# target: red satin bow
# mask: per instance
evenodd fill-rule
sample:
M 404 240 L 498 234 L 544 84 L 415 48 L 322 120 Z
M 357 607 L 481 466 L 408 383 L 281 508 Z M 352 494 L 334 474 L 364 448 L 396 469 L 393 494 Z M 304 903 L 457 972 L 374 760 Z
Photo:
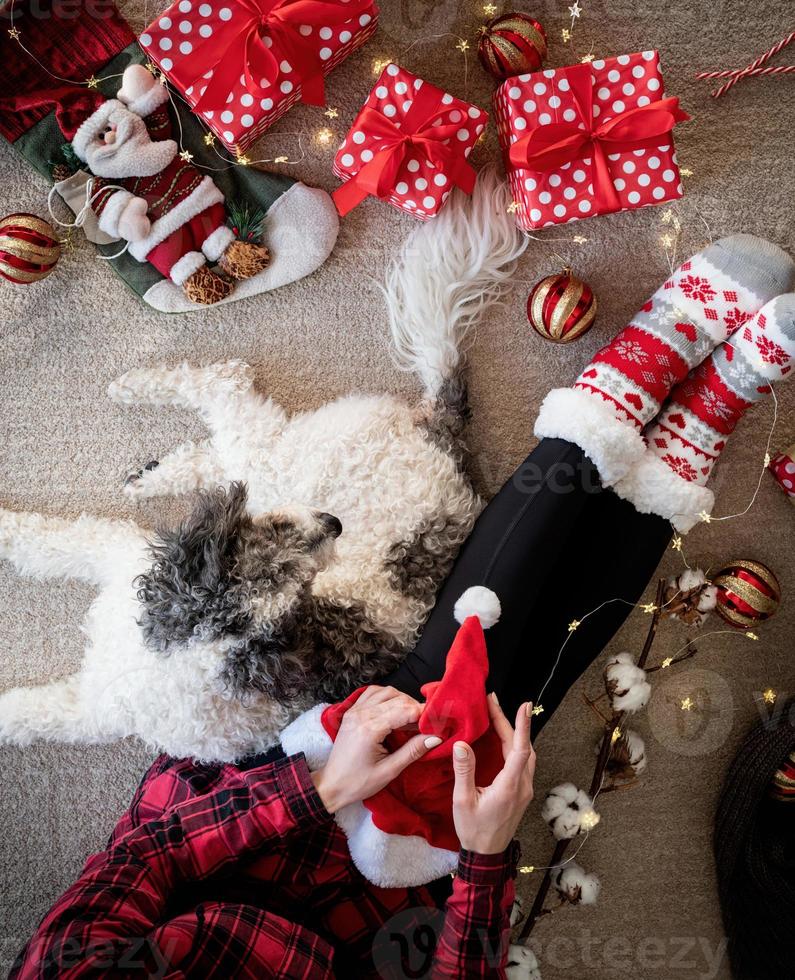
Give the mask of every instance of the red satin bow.
M 278 76 L 280 61 L 287 60 L 300 80 L 302 101 L 315 105 L 324 105 L 324 81 L 321 61 L 315 46 L 298 31 L 301 25 L 322 26 L 341 23 L 371 9 L 373 0 L 349 0 L 345 4 L 328 0 L 234 0 L 234 18 L 224 28 L 224 36 L 229 42 L 218 53 L 216 64 L 207 64 L 205 50 L 195 79 L 212 67 L 213 74 L 195 108 L 198 112 L 222 109 L 226 104 L 230 91 L 243 71 L 248 90 L 260 90 L 259 80 L 264 78 L 273 84 Z M 272 39 L 272 47 L 267 47 L 263 40 L 266 35 Z
M 511 145 L 508 156 L 511 166 L 541 173 L 548 173 L 574 161 L 590 157 L 592 161 L 594 195 L 597 213 L 605 213 L 620 210 L 623 206 L 616 192 L 607 159 L 609 154 L 657 146 L 663 137 L 672 130 L 676 123 L 691 118 L 679 106 L 678 97 L 667 98 L 624 111 L 605 122 L 597 124 L 593 114 L 593 76 L 588 63 L 570 66 L 565 71 L 578 116 L 576 120 L 536 127 Z
M 452 183 L 469 194 L 474 188 L 476 173 L 457 147 L 456 135 L 461 123 L 442 122 L 438 125 L 431 125 L 450 111 L 440 102 L 445 92 L 424 81 L 422 85 L 415 93 L 412 104 L 400 125 L 394 123 L 378 110 L 369 106 L 364 108 L 356 121 L 355 126 L 377 140 L 373 158 L 332 194 L 339 213 L 345 215 L 369 195 L 384 198 L 394 191 L 395 181 L 406 156 L 415 149 L 449 177 Z

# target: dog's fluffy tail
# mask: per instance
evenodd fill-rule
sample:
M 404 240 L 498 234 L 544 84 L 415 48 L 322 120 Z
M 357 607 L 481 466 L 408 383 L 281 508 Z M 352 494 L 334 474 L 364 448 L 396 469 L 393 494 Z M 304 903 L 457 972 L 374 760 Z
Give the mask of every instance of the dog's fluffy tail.
M 446 398 L 445 392 L 457 387 L 464 355 L 474 327 L 487 309 L 498 301 L 515 271 L 519 258 L 527 246 L 527 239 L 518 231 L 508 210 L 510 195 L 507 185 L 491 167 L 480 172 L 472 198 L 455 189 L 451 199 L 438 216 L 426 222 L 411 234 L 390 266 L 383 290 L 387 305 L 398 367 L 419 374 L 430 399 Z

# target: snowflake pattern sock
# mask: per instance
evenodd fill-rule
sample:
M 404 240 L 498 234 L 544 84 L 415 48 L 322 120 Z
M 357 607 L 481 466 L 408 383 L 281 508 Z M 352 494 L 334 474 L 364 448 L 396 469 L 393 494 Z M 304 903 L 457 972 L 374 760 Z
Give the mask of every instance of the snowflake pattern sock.
M 597 466 L 603 485 L 610 486 L 623 477 L 646 453 L 641 429 L 654 418 L 673 387 L 687 376 L 688 372 L 772 298 L 792 287 L 795 263 L 780 247 L 752 235 L 738 234 L 717 241 L 682 264 L 657 291 L 619 335 L 598 352 L 571 389 L 553 389 L 543 403 L 535 429 L 536 436 L 562 438 L 579 445 Z
M 795 356 L 795 292 L 772 299 L 753 317 L 747 321 L 681 384 L 675 388 L 659 417 L 646 433 L 648 448 L 645 459 L 614 488 L 620 496 L 630 500 L 640 511 L 657 513 L 671 520 L 679 530 L 688 531 L 703 514 L 711 511 L 715 499 L 705 485 L 729 436 L 746 410 L 771 392 L 772 384 L 790 376 Z

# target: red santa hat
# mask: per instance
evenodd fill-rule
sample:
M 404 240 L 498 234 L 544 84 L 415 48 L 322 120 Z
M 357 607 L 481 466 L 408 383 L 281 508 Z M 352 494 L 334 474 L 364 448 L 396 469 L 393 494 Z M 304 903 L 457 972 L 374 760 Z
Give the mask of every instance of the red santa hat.
M 410 766 L 386 788 L 368 800 L 344 807 L 335 814 L 335 820 L 346 834 L 353 862 L 366 878 L 380 887 L 407 887 L 421 885 L 453 871 L 457 864 L 459 845 L 452 819 L 452 796 L 454 781 L 452 751 L 455 741 L 463 740 L 472 746 L 476 759 L 477 785 L 489 785 L 503 766 L 502 743 L 491 725 L 487 701 L 488 658 L 483 630 L 498 622 L 501 607 L 495 593 L 479 586 L 468 589 L 456 603 L 455 618 L 462 624 L 447 655 L 444 678 L 422 686 L 425 706 L 418 725 L 420 733 L 439 736 L 444 741 Z M 311 771 L 322 767 L 328 758 L 345 712 L 355 703 L 366 688 L 361 687 L 340 704 L 315 706 L 292 722 L 281 734 L 281 744 L 287 754 L 304 753 Z M 408 732 L 393 732 L 384 744 L 393 752 L 412 737 Z

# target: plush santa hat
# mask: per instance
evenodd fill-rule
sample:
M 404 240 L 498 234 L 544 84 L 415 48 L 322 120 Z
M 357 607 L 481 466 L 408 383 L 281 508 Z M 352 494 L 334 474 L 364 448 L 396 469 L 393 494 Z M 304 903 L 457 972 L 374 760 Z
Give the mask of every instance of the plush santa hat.
M 380 887 L 406 887 L 424 884 L 453 871 L 457 864 L 459 845 L 452 819 L 452 796 L 454 781 L 452 753 L 454 743 L 460 740 L 472 745 L 476 760 L 476 783 L 489 786 L 503 766 L 502 745 L 490 722 L 486 686 L 488 663 L 484 630 L 498 621 L 500 602 L 493 592 L 480 586 L 468 589 L 455 604 L 455 616 L 461 626 L 448 653 L 444 678 L 422 686 L 425 706 L 418 725 L 421 734 L 440 736 L 442 743 L 405 769 L 397 779 L 370 799 L 341 808 L 333 817 L 347 836 L 351 856 L 360 873 Z M 282 732 L 281 743 L 287 754 L 304 753 L 310 770 L 320 769 L 328 759 L 345 712 L 355 703 L 366 688 L 362 687 L 338 705 L 319 704 L 299 717 Z M 385 742 L 393 752 L 413 736 L 407 732 L 393 732 Z

